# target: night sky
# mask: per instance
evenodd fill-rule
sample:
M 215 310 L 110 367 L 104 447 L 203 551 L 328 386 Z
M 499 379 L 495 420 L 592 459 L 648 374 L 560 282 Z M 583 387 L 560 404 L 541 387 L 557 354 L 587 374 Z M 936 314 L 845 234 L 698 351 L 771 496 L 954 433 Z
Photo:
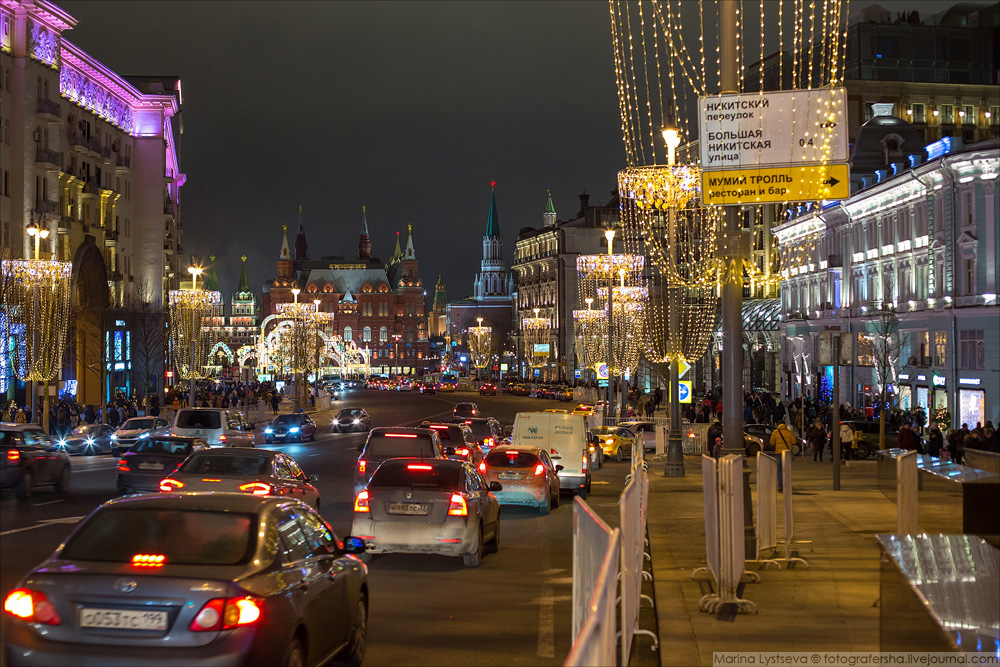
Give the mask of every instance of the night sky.
M 356 257 L 362 205 L 366 205 L 374 255 L 389 259 L 397 229 L 404 244 L 407 224 L 412 224 L 421 277 L 430 295 L 440 272 L 452 300 L 470 295 L 479 265 L 493 179 L 509 267 L 519 228 L 540 226 L 549 188 L 560 221 L 575 218 L 584 190 L 593 204 L 607 202 L 624 163 L 607 2 L 135 2 L 67 0 L 57 3 L 80 21 L 65 36 L 121 75 L 179 75 L 183 94 L 181 166 L 188 179 L 181 191 L 184 257 L 197 252 L 205 265 L 214 253 L 223 294 L 236 290 L 241 255 L 246 253 L 251 288 L 259 291 L 265 277 L 274 277 L 283 223 L 289 224 L 289 242 L 294 243 L 300 204 L 311 258 L 333 254 Z M 890 11 L 918 8 L 924 16 L 953 4 L 936 0 L 878 3 Z M 854 1 L 851 13 L 872 3 Z

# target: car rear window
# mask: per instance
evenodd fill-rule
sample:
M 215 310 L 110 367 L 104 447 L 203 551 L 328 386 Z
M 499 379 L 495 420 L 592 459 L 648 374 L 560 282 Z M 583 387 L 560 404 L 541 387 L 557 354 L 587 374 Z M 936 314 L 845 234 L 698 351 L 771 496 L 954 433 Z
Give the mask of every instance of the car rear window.
M 61 551 L 60 558 L 71 560 L 129 563 L 136 554 L 163 555 L 167 564 L 206 565 L 234 565 L 247 562 L 253 556 L 256 530 L 251 530 L 255 519 L 254 515 L 226 512 L 161 510 L 153 509 L 105 509 L 86 522 Z
M 493 437 L 493 435 L 489 423 L 484 421 L 485 422 L 472 422 L 468 424 L 474 436 L 478 440 L 483 440 L 489 437 Z
M 186 456 L 191 454 L 192 448 L 190 443 L 175 441 L 148 439 L 142 439 L 134 445 L 130 451 L 134 453 L 151 454 L 182 454 Z
M 466 414 L 471 415 L 474 409 L 471 405 L 467 404 L 457 404 L 453 411 L 457 414 Z
M 452 490 L 460 489 L 460 468 L 452 466 L 435 466 L 428 464 L 412 463 L 402 464 L 394 462 L 388 462 L 377 469 L 368 485 L 368 488 L 414 488 Z
M 221 428 L 221 418 L 219 412 L 215 411 L 181 410 L 177 417 L 176 428 L 189 428 L 216 429 Z
M 451 440 L 451 428 L 446 426 L 430 426 L 430 428 L 436 431 L 438 435 L 440 440 Z
M 397 457 L 420 457 L 433 458 L 435 454 L 432 442 L 429 436 L 418 434 L 374 434 L 369 438 L 365 451 L 366 456 L 384 457 L 388 458 Z
M 514 450 L 494 450 L 488 454 L 485 460 L 486 464 L 492 466 L 521 467 L 533 467 L 539 463 L 537 456 L 529 452 Z
M 270 459 L 265 455 L 255 455 L 251 454 L 229 455 L 214 453 L 192 455 L 180 468 L 180 472 L 196 474 L 208 474 L 226 476 L 253 476 L 262 475 L 268 472 Z

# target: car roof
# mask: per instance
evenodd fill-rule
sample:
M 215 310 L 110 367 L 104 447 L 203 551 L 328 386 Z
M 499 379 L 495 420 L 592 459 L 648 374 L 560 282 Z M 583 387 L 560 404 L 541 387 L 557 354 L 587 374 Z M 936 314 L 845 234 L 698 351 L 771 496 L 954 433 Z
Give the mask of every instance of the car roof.
M 518 444 L 511 444 L 509 445 L 501 445 L 492 449 L 490 453 L 509 451 L 517 451 L 536 454 L 536 455 L 544 450 L 538 446 Z
M 423 435 L 427 435 L 432 433 L 431 429 L 426 428 L 408 427 L 375 427 L 369 432 L 369 436 L 376 434 L 391 432 L 402 433 L 411 433 Z
M 230 492 L 175 493 L 177 492 L 129 496 L 112 499 L 102 504 L 101 508 L 112 506 L 131 509 L 160 509 L 166 506 L 172 509 L 189 510 L 248 512 L 256 513 L 268 506 L 290 501 L 297 502 L 287 497 L 265 496 L 255 496 L 251 494 Z
M 435 467 L 446 468 L 463 468 L 468 464 L 464 461 L 445 459 L 416 459 L 409 457 L 396 457 L 385 460 L 379 467 L 385 466 L 386 464 L 397 465 L 407 465 L 412 464 L 427 465 L 431 465 Z
M 364 411 L 364 409 L 360 407 L 352 406 L 351 407 L 347 407 L 341 408 L 340 412 L 351 411 Z
M 214 447 L 209 449 L 203 450 L 192 455 L 215 455 L 232 456 L 252 454 L 260 454 L 272 458 L 281 453 L 277 451 L 261 448 L 241 447 Z

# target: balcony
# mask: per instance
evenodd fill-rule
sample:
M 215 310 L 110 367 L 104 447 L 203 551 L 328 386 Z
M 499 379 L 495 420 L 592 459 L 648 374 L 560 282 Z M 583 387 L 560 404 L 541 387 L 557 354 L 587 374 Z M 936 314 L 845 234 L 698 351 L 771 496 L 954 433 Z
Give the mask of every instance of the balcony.
M 99 197 L 99 185 L 94 181 L 84 181 L 81 193 L 81 197 L 92 197 L 96 198 Z
M 166 242 L 163 245 L 163 249 L 165 253 L 169 255 L 174 253 L 173 248 L 172 243 Z
M 112 161 L 112 152 L 110 146 L 101 146 L 100 152 L 104 162 L 109 165 Z
M 36 210 L 40 211 L 47 214 L 59 214 L 59 206 L 58 202 L 42 200 L 36 203 Z
M 36 150 L 36 164 L 43 166 L 50 171 L 60 171 L 62 162 L 62 155 L 60 152 L 40 148 Z
M 74 150 L 87 154 L 92 157 L 97 158 L 101 157 L 103 147 L 94 139 L 83 135 L 74 133 L 70 137 L 69 141 Z
M 63 216 L 59 219 L 58 226 L 59 230 L 63 232 L 71 230 L 74 222 L 76 222 L 73 217 L 67 216 Z
M 173 201 L 167 200 L 164 204 L 163 212 L 166 219 L 172 219 L 175 213 Z
M 121 282 L 125 279 L 122 273 L 116 270 L 117 271 L 112 271 L 107 274 L 109 282 Z
M 61 108 L 59 103 L 45 98 L 38 98 L 36 108 L 36 114 L 40 119 L 55 123 L 61 121 Z
M 130 156 L 124 155 L 119 153 L 116 158 L 116 169 L 127 173 L 130 169 Z
M 105 228 L 105 241 L 107 246 L 114 246 L 118 244 L 119 236 L 119 231 Z

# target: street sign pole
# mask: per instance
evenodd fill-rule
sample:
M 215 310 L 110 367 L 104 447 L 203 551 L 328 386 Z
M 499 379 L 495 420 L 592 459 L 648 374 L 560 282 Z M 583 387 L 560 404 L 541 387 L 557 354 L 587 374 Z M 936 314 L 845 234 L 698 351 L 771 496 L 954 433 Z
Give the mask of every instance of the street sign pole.
M 840 334 L 836 333 L 834 337 L 834 356 L 833 360 L 834 368 L 833 393 L 833 413 L 831 423 L 831 434 L 833 469 L 833 490 L 841 490 L 841 474 L 840 465 L 841 455 L 839 387 L 841 343 Z

